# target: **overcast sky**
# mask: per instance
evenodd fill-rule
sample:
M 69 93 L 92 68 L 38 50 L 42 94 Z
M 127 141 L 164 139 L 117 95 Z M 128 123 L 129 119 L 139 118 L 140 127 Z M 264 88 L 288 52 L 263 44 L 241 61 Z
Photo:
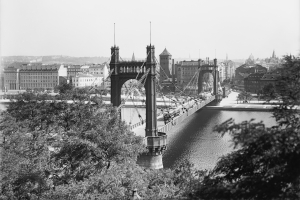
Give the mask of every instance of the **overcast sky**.
M 173 58 L 198 58 L 200 53 L 201 58 L 207 57 L 224 59 L 227 52 L 229 59 L 248 58 L 251 53 L 257 58 L 271 57 L 273 49 L 279 57 L 285 54 L 298 54 L 300 41 L 300 0 L 159 0 L 71 0 L 1 0 L 1 54 L 5 56 L 14 55 L 32 55 L 36 56 L 49 55 L 90 56 L 110 56 L 110 49 L 114 44 L 114 22 L 116 26 L 116 45 L 120 47 L 120 57 L 131 57 L 134 51 L 136 57 L 141 58 L 146 57 L 146 47 L 150 42 L 150 20 L 152 25 L 152 43 L 155 47 L 157 57 L 166 48 L 172 54 Z

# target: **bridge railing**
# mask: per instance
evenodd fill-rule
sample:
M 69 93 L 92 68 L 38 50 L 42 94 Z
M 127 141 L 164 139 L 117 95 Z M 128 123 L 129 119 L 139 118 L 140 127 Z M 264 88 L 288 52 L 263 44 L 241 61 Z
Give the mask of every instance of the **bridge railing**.
M 170 131 L 173 127 L 182 122 L 184 119 L 190 115 L 191 115 L 206 105 L 211 102 L 215 99 L 215 96 L 212 96 L 207 99 L 203 101 L 193 104 L 189 109 L 188 107 L 188 111 L 184 113 L 179 116 L 174 118 L 173 120 L 162 127 L 158 128 L 158 132 L 166 132 Z M 130 126 L 130 130 L 132 130 L 138 127 L 142 125 L 141 121 Z
M 132 130 L 139 126 L 143 125 L 141 124 L 143 123 L 139 122 L 137 123 L 136 123 L 130 126 L 130 130 Z
M 191 115 L 206 105 L 211 102 L 215 99 L 215 96 L 212 96 L 207 99 L 203 101 L 193 104 L 194 105 L 190 107 L 187 112 L 184 113 L 179 116 L 174 118 L 173 120 L 162 127 L 161 127 L 157 130 L 160 132 L 167 132 L 169 131 L 178 124 L 180 123 L 190 115 Z

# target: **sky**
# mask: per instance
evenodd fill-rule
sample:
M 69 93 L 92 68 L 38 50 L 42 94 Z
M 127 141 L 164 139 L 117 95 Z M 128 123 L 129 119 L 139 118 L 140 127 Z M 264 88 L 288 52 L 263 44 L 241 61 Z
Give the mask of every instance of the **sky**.
M 294 0 L 159 0 L 61 0 L 0 0 L 0 51 L 3 56 L 23 55 L 28 56 L 60 55 L 71 56 L 110 56 L 110 49 L 114 44 L 114 23 L 115 25 L 115 43 L 120 49 L 120 57 L 125 58 L 130 58 L 134 52 L 136 58 L 146 58 L 146 46 L 150 44 L 150 20 L 151 22 L 151 44 L 155 46 L 155 52 L 156 58 L 166 48 L 171 53 L 173 58 L 188 58 L 195 59 L 208 57 L 213 58 L 224 59 L 227 53 L 229 59 L 247 59 L 252 52 L 255 58 L 263 58 L 270 57 L 274 49 L 277 56 L 289 54 L 298 55 L 300 47 L 300 0 Z

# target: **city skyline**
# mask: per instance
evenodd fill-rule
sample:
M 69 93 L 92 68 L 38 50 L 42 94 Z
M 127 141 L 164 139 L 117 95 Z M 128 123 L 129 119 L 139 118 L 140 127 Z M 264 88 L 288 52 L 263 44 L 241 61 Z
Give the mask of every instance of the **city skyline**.
M 135 54 L 136 58 L 142 58 L 146 56 L 146 45 L 150 45 L 150 20 L 152 26 L 151 41 L 155 48 L 157 57 L 166 47 L 174 58 L 202 58 L 206 57 L 224 59 L 227 53 L 229 59 L 247 59 L 251 53 L 257 58 L 271 57 L 273 49 L 278 57 L 287 54 L 299 55 L 299 45 L 300 41 L 299 28 L 299 1 L 295 0 L 287 2 L 281 0 L 271 1 L 238 1 L 234 0 L 222 1 L 189 1 L 185 3 L 181 1 L 153 1 L 149 2 L 143 1 L 115 1 L 111 2 L 87 1 L 63 1 L 33 0 L 25 1 L 15 0 L 9 1 L 1 0 L 1 30 L 0 35 L 2 56 L 12 56 L 16 55 L 33 56 L 61 55 L 81 57 L 86 56 L 100 56 L 109 57 L 110 49 L 114 44 L 114 22 L 116 29 L 116 45 L 120 47 L 120 56 L 128 58 Z

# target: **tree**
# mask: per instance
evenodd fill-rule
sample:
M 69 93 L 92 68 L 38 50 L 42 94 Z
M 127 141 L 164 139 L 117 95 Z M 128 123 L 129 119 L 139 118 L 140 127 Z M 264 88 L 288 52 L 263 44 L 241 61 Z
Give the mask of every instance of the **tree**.
M 237 101 L 238 102 L 239 101 L 243 101 L 244 102 L 249 100 L 249 102 L 252 98 L 251 94 L 245 91 L 242 91 L 242 92 L 238 94 Z
M 265 85 L 262 90 L 262 94 L 268 99 L 266 100 L 270 100 L 276 98 L 277 96 L 276 90 L 273 84 L 269 83 L 270 84 Z
M 299 114 L 299 110 L 293 109 L 300 97 L 300 59 L 295 57 L 285 56 L 285 62 L 283 65 L 285 73 L 280 81 L 282 90 L 279 92 L 283 98 L 283 104 L 273 110 L 273 114 L 276 120 L 277 125 L 267 129 L 262 122 L 255 123 L 252 119 L 236 125 L 232 118 L 215 128 L 224 135 L 226 132 L 230 134 L 235 147 L 235 151 L 221 158 L 214 169 L 209 173 L 199 185 L 195 193 L 193 193 L 194 197 L 200 197 L 204 199 L 300 199 L 300 137 L 299 133 L 300 127 Z
M 195 172 L 187 162 L 176 170 L 149 170 L 136 165 L 137 156 L 146 150 L 142 138 L 134 135 L 126 124 L 119 119 L 116 108 L 103 104 L 100 96 L 91 97 L 88 89 L 73 88 L 53 97 L 47 94 L 31 93 L 25 93 L 19 94 L 6 110 L 0 114 L 0 128 L 3 138 L 1 145 L 2 162 L 1 167 L 1 199 L 105 199 L 128 199 L 135 187 L 139 195 L 146 199 L 175 198 L 190 194 L 194 187 L 192 183 L 199 182 L 201 173 Z
M 74 90 L 74 86 L 70 83 L 64 83 L 60 85 L 57 85 L 54 90 L 59 92 L 60 94 L 64 94 L 70 91 L 72 91 L 73 88 Z
M 125 123 L 120 121 L 116 109 L 105 105 L 100 98 L 96 97 L 91 98 L 87 90 L 76 89 L 65 95 L 66 92 L 57 96 L 55 100 L 51 100 L 51 96 L 31 93 L 20 94 L 15 101 L 10 104 L 6 112 L 1 113 L 1 130 L 5 141 L 2 145 L 4 162 L 1 166 L 2 176 L 2 193 L 7 194 L 11 192 L 18 198 L 24 198 L 28 193 L 33 194 L 35 190 L 35 184 L 38 188 L 45 187 L 40 184 L 50 181 L 49 176 L 55 186 L 68 183 L 82 181 L 92 175 L 99 173 L 105 169 L 110 169 L 115 164 L 120 164 L 126 162 L 134 162 L 138 154 L 145 149 L 142 143 L 142 138 L 134 136 Z M 14 172 L 17 176 L 11 176 Z

